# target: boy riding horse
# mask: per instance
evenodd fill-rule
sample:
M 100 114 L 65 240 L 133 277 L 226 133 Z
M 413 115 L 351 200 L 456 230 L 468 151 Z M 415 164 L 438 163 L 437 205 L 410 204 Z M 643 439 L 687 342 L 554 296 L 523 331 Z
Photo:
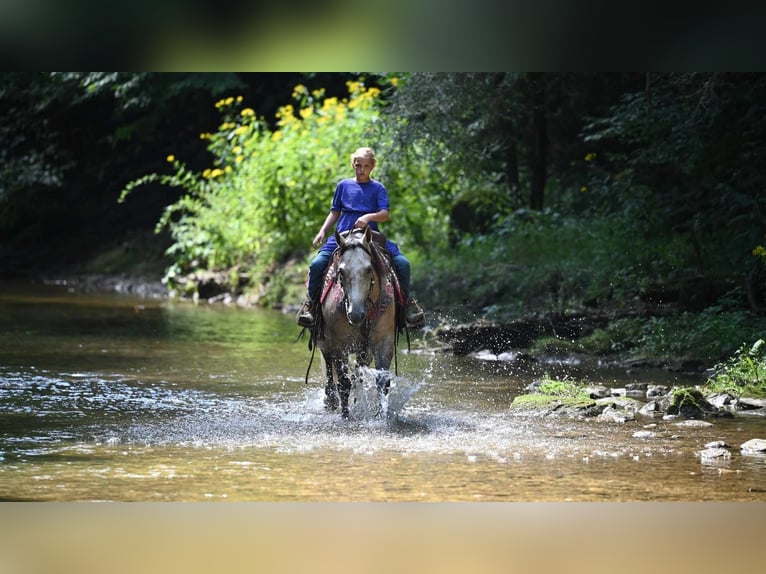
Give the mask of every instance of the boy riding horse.
M 337 242 L 333 233 L 325 242 L 328 231 L 337 223 L 336 228 L 338 232 L 367 227 L 374 231 L 378 231 L 378 223 L 388 221 L 390 205 L 387 190 L 381 182 L 371 179 L 370 175 L 376 164 L 374 151 L 368 147 L 363 147 L 356 150 L 351 156 L 351 163 L 356 177 L 344 179 L 337 185 L 329 213 L 312 243 L 314 247 L 324 243 L 310 265 L 306 299 L 297 315 L 298 326 L 311 328 L 314 324 L 314 311 L 324 273 L 337 246 Z M 399 281 L 405 305 L 405 314 L 407 326 L 411 328 L 421 328 L 424 323 L 424 313 L 415 300 L 409 296 L 410 286 L 410 262 L 400 251 L 396 243 L 386 239 L 386 249 L 390 253 Z

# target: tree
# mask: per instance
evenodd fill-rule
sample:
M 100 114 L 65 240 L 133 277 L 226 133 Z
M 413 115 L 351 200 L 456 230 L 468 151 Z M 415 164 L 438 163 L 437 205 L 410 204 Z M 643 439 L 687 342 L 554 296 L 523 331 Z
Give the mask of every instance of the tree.
M 397 136 L 400 149 L 410 149 L 417 141 L 431 162 L 445 163 L 466 181 L 453 198 L 453 222 L 465 232 L 487 231 L 497 217 L 525 205 L 537 211 L 545 207 L 553 179 L 557 190 L 580 187 L 585 166 L 582 160 L 586 148 L 579 136 L 587 116 L 600 114 L 616 101 L 626 86 L 636 85 L 636 76 L 628 74 L 480 73 L 414 73 L 404 82 L 388 111 L 390 115 L 403 118 Z

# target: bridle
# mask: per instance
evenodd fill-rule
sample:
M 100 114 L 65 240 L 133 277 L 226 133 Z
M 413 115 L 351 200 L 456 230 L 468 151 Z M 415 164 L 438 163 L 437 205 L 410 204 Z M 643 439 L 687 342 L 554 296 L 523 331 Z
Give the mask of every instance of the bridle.
M 341 260 L 346 252 L 355 249 L 361 249 L 366 253 L 370 260 L 371 269 L 370 274 L 370 280 L 367 292 L 367 299 L 365 305 L 365 324 L 369 324 L 370 310 L 377 308 L 377 302 L 373 300 L 376 282 L 376 277 L 379 273 L 375 265 L 375 257 L 369 244 L 355 241 L 346 243 L 338 247 L 339 251 L 339 256 Z M 347 321 L 352 324 L 348 316 L 349 310 L 349 293 L 343 281 L 343 274 L 340 269 L 340 264 L 333 279 L 338 285 L 343 295 L 342 299 Z M 378 300 L 380 295 L 378 293 Z

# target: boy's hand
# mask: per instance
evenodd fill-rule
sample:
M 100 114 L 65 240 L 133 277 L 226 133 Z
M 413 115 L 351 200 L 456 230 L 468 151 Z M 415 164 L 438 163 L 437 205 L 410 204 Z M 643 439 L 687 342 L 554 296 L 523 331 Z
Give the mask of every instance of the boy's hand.
M 325 232 L 323 231 L 319 231 L 315 237 L 312 242 L 312 247 L 316 247 L 324 242 L 325 236 Z

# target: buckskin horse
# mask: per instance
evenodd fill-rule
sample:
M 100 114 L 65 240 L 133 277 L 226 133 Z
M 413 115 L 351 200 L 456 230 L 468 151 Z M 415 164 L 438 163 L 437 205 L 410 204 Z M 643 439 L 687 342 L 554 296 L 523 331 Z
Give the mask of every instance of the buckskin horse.
M 382 245 L 373 239 L 373 233 L 369 228 L 352 230 L 341 234 L 335 231 L 338 247 L 325 274 L 311 339 L 312 343 L 322 352 L 326 378 L 324 403 L 327 410 L 335 411 L 340 405 L 342 416 L 348 417 L 352 377 L 360 375 L 360 369 L 375 362 L 377 393 L 388 393 L 391 377 L 389 370 L 398 340 L 398 334 L 403 326 L 397 324 L 398 318 L 403 317 L 399 285 L 388 253 Z M 356 355 L 356 369 L 352 372 L 350 366 L 350 355 Z

